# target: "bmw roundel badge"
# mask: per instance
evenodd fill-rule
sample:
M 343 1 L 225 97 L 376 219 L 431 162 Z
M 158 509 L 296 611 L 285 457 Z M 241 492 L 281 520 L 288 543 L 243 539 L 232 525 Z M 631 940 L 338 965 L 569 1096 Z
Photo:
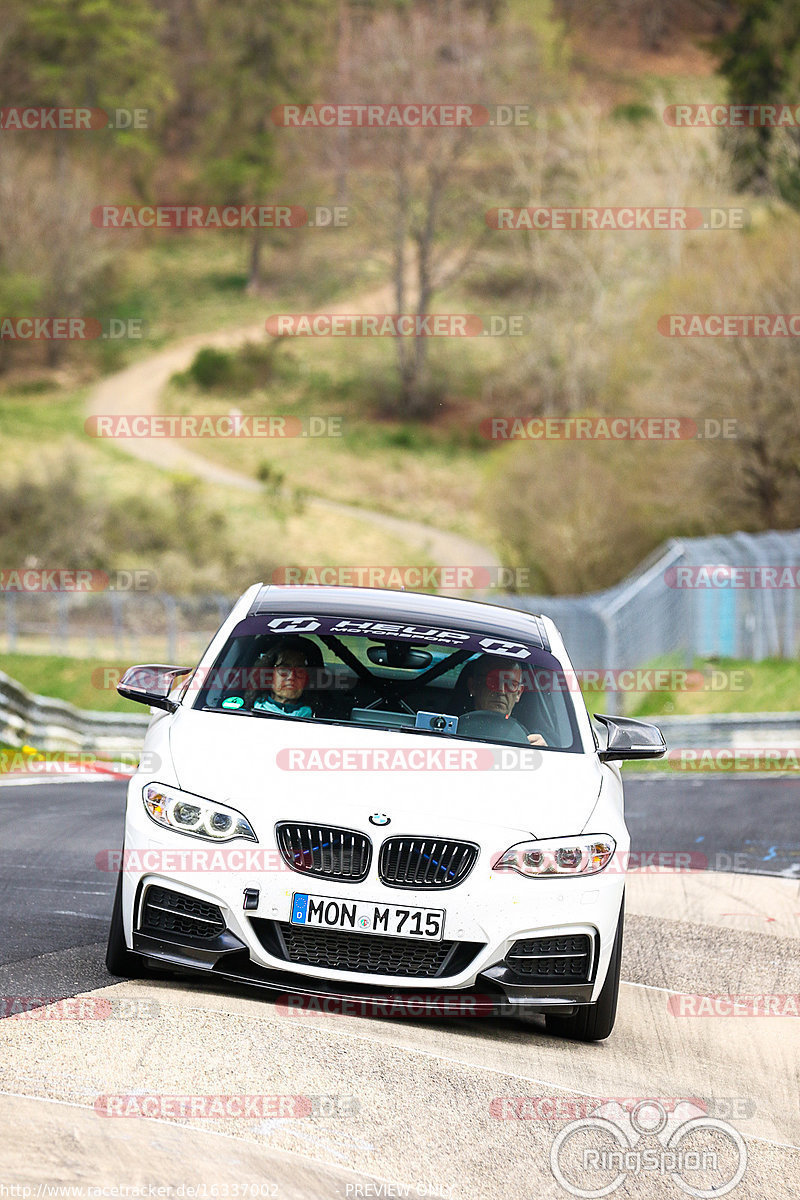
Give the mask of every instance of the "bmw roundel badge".
M 369 822 L 377 826 L 385 826 L 390 823 L 390 819 L 385 813 L 374 813 L 368 817 Z

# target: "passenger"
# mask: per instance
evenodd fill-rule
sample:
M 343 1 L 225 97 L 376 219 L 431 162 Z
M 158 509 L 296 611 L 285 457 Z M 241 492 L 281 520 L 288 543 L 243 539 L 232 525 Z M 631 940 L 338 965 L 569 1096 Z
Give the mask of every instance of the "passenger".
M 491 655 L 483 655 L 474 665 L 468 680 L 468 691 L 473 700 L 473 709 L 499 713 L 506 718 L 510 717 L 523 692 L 523 674 L 519 664 L 503 658 Z M 536 746 L 548 746 L 545 739 L 540 733 L 529 733 L 527 739 L 530 744 Z
M 285 639 L 275 645 L 259 659 L 257 671 L 264 670 L 270 685 L 265 691 L 256 691 L 248 696 L 249 706 L 255 711 L 264 711 L 293 717 L 310 718 L 314 716 L 311 705 L 302 702 L 303 694 L 309 683 L 309 653 L 305 647 L 302 639 Z

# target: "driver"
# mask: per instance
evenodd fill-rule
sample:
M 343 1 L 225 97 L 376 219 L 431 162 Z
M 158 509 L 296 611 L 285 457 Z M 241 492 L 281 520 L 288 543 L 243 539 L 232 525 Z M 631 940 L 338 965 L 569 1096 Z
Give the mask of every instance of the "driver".
M 510 717 L 523 692 L 523 679 L 522 670 L 519 664 L 494 655 L 483 655 L 475 664 L 469 678 L 468 687 L 469 693 L 473 700 L 473 709 L 499 713 L 506 719 Z M 532 746 L 547 746 L 547 742 L 540 733 L 529 733 L 526 738 Z

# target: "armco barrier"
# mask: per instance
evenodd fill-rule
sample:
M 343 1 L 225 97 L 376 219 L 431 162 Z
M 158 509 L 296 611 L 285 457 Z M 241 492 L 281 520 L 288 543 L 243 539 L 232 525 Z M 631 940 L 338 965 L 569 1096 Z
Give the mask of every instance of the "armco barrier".
M 783 713 L 732 713 L 685 716 L 655 716 L 648 718 L 662 730 L 669 749 L 710 747 L 721 749 L 780 746 L 789 748 L 800 747 L 800 712 Z
M 0 742 L 16 748 L 28 744 L 41 751 L 72 750 L 99 752 L 129 751 L 139 752 L 151 716 L 146 712 L 130 714 L 110 713 L 82 710 L 67 702 L 32 693 L 6 674 L 0 671 Z

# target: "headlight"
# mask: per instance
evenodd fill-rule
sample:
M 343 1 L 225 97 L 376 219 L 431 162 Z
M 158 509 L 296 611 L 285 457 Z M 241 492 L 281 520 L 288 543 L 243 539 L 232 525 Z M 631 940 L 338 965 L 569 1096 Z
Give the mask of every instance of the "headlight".
M 144 786 L 142 794 L 144 806 L 149 816 L 157 823 L 170 829 L 193 836 L 220 842 L 240 838 L 257 841 L 256 835 L 247 819 L 239 812 L 226 806 L 180 790 L 155 783 Z
M 514 845 L 501 855 L 494 864 L 494 870 L 512 870 L 529 877 L 575 876 L 596 874 L 605 868 L 615 853 L 616 841 L 609 835 L 602 834 L 589 836 L 581 835 L 574 839 L 562 838 L 525 842 Z

